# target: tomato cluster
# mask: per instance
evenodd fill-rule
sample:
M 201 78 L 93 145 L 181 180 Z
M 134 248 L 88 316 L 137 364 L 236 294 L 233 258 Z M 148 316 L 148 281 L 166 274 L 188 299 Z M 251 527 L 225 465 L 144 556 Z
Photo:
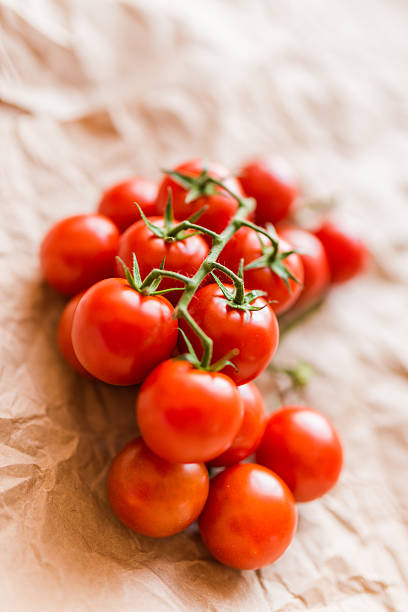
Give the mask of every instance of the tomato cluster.
M 262 396 L 252 382 L 268 366 L 279 344 L 279 316 L 291 310 L 302 312 L 324 296 L 331 283 L 347 281 L 362 270 L 367 254 L 362 242 L 327 219 L 313 232 L 295 225 L 292 218 L 300 191 L 293 171 L 280 159 L 256 158 L 243 167 L 239 177 L 233 177 L 224 167 L 194 159 L 166 172 L 160 185 L 139 176 L 119 183 L 103 194 L 96 213 L 73 216 L 58 222 L 45 236 L 39 253 L 43 275 L 51 286 L 71 298 L 61 316 L 58 331 L 58 346 L 67 363 L 81 375 L 113 385 L 141 385 L 136 396 L 136 414 L 140 435 L 127 444 L 113 460 L 108 477 L 108 497 L 114 513 L 124 524 L 142 534 L 158 538 L 173 535 L 197 520 L 203 541 L 217 560 L 239 569 L 256 569 L 277 559 L 291 543 L 297 524 L 296 503 L 317 499 L 334 486 L 342 468 L 342 448 L 337 432 L 325 416 L 306 406 L 284 406 L 268 418 Z M 215 468 L 225 468 L 210 479 L 209 475 Z M 255 462 L 245 462 L 255 452 Z

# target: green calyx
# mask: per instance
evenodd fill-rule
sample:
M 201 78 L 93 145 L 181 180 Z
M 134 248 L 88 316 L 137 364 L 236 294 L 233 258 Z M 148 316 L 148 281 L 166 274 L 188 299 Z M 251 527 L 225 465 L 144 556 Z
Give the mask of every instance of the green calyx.
M 269 302 L 259 306 L 254 305 L 253 302 L 259 297 L 267 295 L 263 290 L 255 290 L 246 292 L 244 287 L 243 270 L 243 260 L 241 260 L 238 272 L 238 274 L 235 274 L 224 265 L 216 263 L 212 267 L 221 271 L 230 277 L 234 284 L 234 290 L 230 291 L 212 271 L 211 275 L 217 284 L 226 300 L 229 307 L 247 312 L 261 310 L 267 306 Z
M 131 288 L 143 295 L 148 295 L 152 296 L 163 295 L 171 291 L 184 290 L 184 287 L 159 290 L 158 289 L 163 277 L 173 275 L 172 271 L 164 271 L 165 259 L 164 257 L 158 270 L 162 273 L 152 276 L 150 274 L 142 281 L 136 255 L 133 252 L 133 268 L 130 272 L 129 268 L 119 256 L 116 256 L 116 260 L 122 265 L 126 279 Z
M 187 352 L 178 356 L 177 358 L 183 360 L 187 361 L 197 369 L 203 370 L 211 372 L 216 372 L 220 371 L 229 365 L 237 372 L 238 368 L 230 359 L 237 356 L 239 353 L 239 349 L 234 349 L 228 353 L 216 362 L 210 365 L 203 365 L 202 360 L 199 359 L 191 343 L 183 330 L 179 327 L 179 331 L 182 335 L 187 347 Z
M 195 221 L 202 215 L 206 208 L 204 207 L 192 215 L 185 221 L 178 223 L 174 223 L 174 218 L 171 191 L 169 188 L 168 198 L 164 213 L 164 227 L 161 227 L 152 223 L 146 216 L 140 206 L 135 201 L 135 204 L 138 208 L 141 217 L 145 224 L 155 236 L 159 237 L 167 243 L 184 240 L 193 235 L 204 233 L 206 231 L 197 230 L 192 233 L 190 226 L 199 227 L 194 225 Z
M 272 242 L 271 246 L 266 246 L 260 234 L 258 233 L 259 242 L 261 247 L 262 255 L 258 258 L 245 266 L 245 270 L 252 270 L 267 267 L 282 280 L 287 288 L 291 293 L 291 287 L 288 280 L 291 280 L 300 285 L 301 285 L 300 281 L 294 276 L 284 262 L 290 255 L 298 253 L 294 250 L 280 251 L 278 239 L 275 229 L 271 224 L 267 226 L 269 236 Z
M 202 197 L 208 197 L 220 192 L 218 186 L 214 181 L 213 177 L 210 176 L 206 168 L 205 167 L 197 177 L 193 177 L 177 171 L 167 170 L 162 170 L 168 175 L 175 180 L 175 182 L 187 190 L 187 194 L 185 200 L 187 204 L 192 202 Z
M 224 183 L 226 176 L 222 179 L 218 179 L 210 175 L 205 167 L 202 171 L 199 176 L 194 177 L 177 171 L 162 169 L 164 173 L 173 178 L 175 182 L 187 190 L 187 194 L 185 200 L 187 204 L 192 202 L 201 197 L 208 197 L 215 194 L 222 195 L 226 193 L 231 197 L 236 200 L 240 209 L 245 207 L 248 213 L 254 211 L 256 204 L 255 198 L 249 197 L 242 197 L 232 191 Z M 262 227 L 258 229 L 262 232 Z

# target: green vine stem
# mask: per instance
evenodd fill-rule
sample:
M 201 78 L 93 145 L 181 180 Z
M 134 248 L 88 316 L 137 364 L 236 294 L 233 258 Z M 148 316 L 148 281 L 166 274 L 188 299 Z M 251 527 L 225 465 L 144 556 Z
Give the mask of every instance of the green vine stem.
M 217 269 L 221 271 L 226 275 L 230 277 L 234 284 L 235 288 L 234 303 L 240 305 L 244 303 L 245 290 L 243 277 L 238 275 L 233 272 L 227 267 L 217 262 L 214 262 L 213 269 Z M 240 268 L 242 269 L 243 266 L 242 261 Z
M 223 249 L 232 237 L 241 227 L 246 226 L 267 237 L 270 241 L 274 252 L 278 252 L 278 242 L 273 226 L 269 232 L 249 221 L 247 217 L 253 210 L 256 202 L 251 198 L 242 198 L 224 185 L 222 181 L 214 178 L 205 172 L 197 179 L 202 194 L 209 186 L 218 187 L 225 191 L 238 202 L 237 211 L 225 229 L 219 234 L 201 226 L 188 219 L 178 224 L 167 233 L 168 236 L 176 235 L 182 230 L 191 230 L 206 234 L 212 238 L 212 245 L 206 258 L 194 275 L 190 278 L 178 273 L 156 268 L 149 273 L 141 285 L 141 290 L 148 291 L 149 286 L 157 284 L 158 279 L 165 277 L 176 279 L 184 283 L 184 289 L 175 310 L 174 317 L 183 318 L 200 339 L 204 352 L 199 366 L 204 369 L 210 369 L 213 350 L 213 341 L 200 327 L 188 311 L 189 304 L 205 277 L 216 269 L 220 270 L 230 277 L 235 286 L 234 303 L 238 306 L 244 302 L 245 293 L 242 272 L 237 275 L 226 267 L 216 262 Z M 178 175 L 176 179 L 192 181 L 191 177 L 181 175 L 170 171 L 170 175 Z
M 191 317 L 188 312 L 188 307 L 197 289 L 208 274 L 212 271 L 223 248 L 242 225 L 245 218 L 252 210 L 254 207 L 253 201 L 242 199 L 231 191 L 231 195 L 238 201 L 238 208 L 234 217 L 222 233 L 213 235 L 213 243 L 207 257 L 190 281 L 186 286 L 175 311 L 175 316 L 185 319 L 187 323 L 191 325 L 190 321 Z M 211 338 L 204 333 L 194 321 L 195 325 L 192 327 L 199 337 L 203 346 L 203 354 L 201 364 L 202 368 L 208 368 L 211 363 L 213 347 L 213 342 Z
M 180 273 L 175 272 L 162 269 L 154 269 L 148 274 L 142 283 L 140 288 L 142 292 L 147 289 L 153 282 L 159 278 L 172 278 L 178 280 L 182 282 L 187 286 L 192 280 L 192 279 Z

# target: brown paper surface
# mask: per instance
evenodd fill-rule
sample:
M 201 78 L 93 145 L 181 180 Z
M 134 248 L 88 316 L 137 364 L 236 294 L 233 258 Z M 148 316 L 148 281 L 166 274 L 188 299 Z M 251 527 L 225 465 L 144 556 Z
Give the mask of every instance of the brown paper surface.
M 82 611 L 173 610 L 267 611 L 322 610 L 368 612 L 407 611 L 408 542 L 407 529 L 408 487 L 408 206 L 407 3 L 403 0 L 286 2 L 164 1 L 107 2 L 0 0 L 1 107 L 0 362 L 1 450 L 0 511 L 0 610 Z M 282 560 L 258 572 L 237 572 L 213 561 L 195 530 L 157 542 L 130 532 L 113 517 L 106 500 L 105 482 L 109 460 L 123 443 L 135 436 L 134 392 L 80 379 L 65 366 L 56 349 L 55 331 L 63 300 L 41 282 L 37 255 L 40 239 L 54 221 L 70 214 L 93 210 L 102 188 L 134 172 L 158 178 L 158 169 L 198 154 L 234 167 L 254 152 L 281 152 L 298 168 L 305 191 L 312 196 L 336 196 L 340 212 L 354 215 L 373 253 L 373 265 L 364 277 L 333 291 L 322 310 L 283 340 L 275 362 L 284 365 L 307 360 L 318 372 L 301 399 L 332 417 L 344 440 L 346 465 L 339 485 L 321 501 L 299 506 L 299 533 Z M 275 402 L 270 374 L 265 373 L 258 382 L 271 409 Z

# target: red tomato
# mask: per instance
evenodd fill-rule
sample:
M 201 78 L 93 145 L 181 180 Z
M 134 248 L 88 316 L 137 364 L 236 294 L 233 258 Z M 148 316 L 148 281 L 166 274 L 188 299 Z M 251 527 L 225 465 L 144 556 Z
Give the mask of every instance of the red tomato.
M 258 569 L 273 562 L 283 554 L 293 539 L 297 522 L 297 514 L 293 496 L 283 481 L 275 474 L 269 470 L 256 464 L 245 463 L 235 465 L 226 469 L 211 480 L 208 499 L 199 520 L 199 525 L 202 538 L 209 550 L 216 559 L 225 564 L 238 569 Z
M 145 380 L 138 395 L 136 407 L 140 431 L 146 443 L 154 452 L 168 461 L 184 463 L 208 461 L 227 449 L 234 439 L 241 425 L 243 417 L 243 405 L 238 389 L 231 379 L 219 372 L 210 372 L 197 369 L 186 361 L 173 359 L 160 364 Z
M 294 202 L 299 192 L 296 175 L 290 165 L 284 159 L 272 157 L 259 157 L 251 161 L 243 167 L 240 178 L 241 183 L 247 195 L 255 198 L 257 205 L 255 213 L 256 223 L 262 226 L 268 222 L 275 223 L 287 217 L 292 211 Z
M 166 537 L 182 531 L 198 517 L 208 496 L 209 484 L 208 471 L 203 463 L 180 464 L 167 462 L 151 452 L 140 436 L 126 445 L 114 459 L 110 468 L 107 484 L 109 502 L 116 516 L 127 526 L 141 534 L 153 537 Z
M 156 214 L 156 201 L 158 189 L 156 183 L 148 179 L 140 177 L 133 177 L 116 184 L 104 192 L 98 206 L 98 213 L 102 214 L 110 218 L 116 225 L 121 233 L 122 232 L 141 218 L 138 208 L 134 203 L 137 202 L 146 216 L 152 216 Z
M 199 235 L 191 235 L 183 240 L 177 240 L 173 242 L 167 242 L 153 233 L 142 220 L 130 226 L 121 237 L 119 243 L 119 255 L 132 271 L 133 252 L 137 258 L 142 279 L 154 268 L 159 268 L 165 256 L 165 269 L 183 274 L 189 277 L 194 275 L 207 255 L 209 249 L 205 240 Z M 159 290 L 175 287 L 184 287 L 183 283 L 174 279 L 164 278 L 159 286 Z M 175 303 L 180 297 L 181 291 L 175 291 L 166 294 L 166 298 Z M 148 220 L 162 229 L 164 226 L 164 219 L 160 217 L 152 217 Z M 123 266 L 117 261 L 117 271 L 120 276 L 124 276 Z
M 311 305 L 319 299 L 327 289 L 330 283 L 330 271 L 327 256 L 324 248 L 319 239 L 310 232 L 294 226 L 287 226 L 279 228 L 279 235 L 290 243 L 297 250 L 302 261 L 304 272 L 303 289 L 296 303 L 296 307 L 305 308 Z
M 304 274 L 301 260 L 298 254 L 293 254 L 282 261 L 301 285 L 290 279 L 288 289 L 283 280 L 268 267 L 246 270 L 244 275 L 246 288 L 262 290 L 267 293 L 267 299 L 274 301 L 271 305 L 276 314 L 281 314 L 289 309 L 296 301 L 301 293 Z M 218 260 L 236 273 L 238 270 L 239 264 L 242 258 L 245 265 L 263 256 L 257 232 L 249 228 L 243 226 L 232 238 L 223 250 Z M 283 252 L 293 250 L 293 246 L 280 238 L 279 243 L 279 250 Z M 262 240 L 266 246 L 269 246 L 267 238 L 263 236 Z
M 221 232 L 228 224 L 237 210 L 238 204 L 235 198 L 216 186 L 213 194 L 206 196 L 204 195 L 189 203 L 185 201 L 189 190 L 179 184 L 177 180 L 165 175 L 160 185 L 157 200 L 157 210 L 160 214 L 164 213 L 168 197 L 169 188 L 171 189 L 174 213 L 175 217 L 182 220 L 187 218 L 204 207 L 209 207 L 201 216 L 197 222 L 201 225 L 217 232 Z M 228 188 L 239 196 L 244 196 L 238 181 L 232 177 L 227 169 L 217 163 L 208 163 L 206 167 L 210 175 L 217 179 L 222 179 L 228 176 L 223 182 Z M 192 177 L 198 177 L 204 169 L 204 162 L 199 159 L 194 159 L 178 166 L 175 170 Z
M 238 387 L 243 402 L 244 414 L 242 424 L 231 446 L 223 453 L 209 462 L 209 465 L 215 467 L 232 465 L 241 461 L 253 453 L 257 448 L 262 438 L 266 424 L 267 416 L 264 401 L 261 394 L 257 388 L 252 382 Z
M 305 406 L 285 406 L 273 414 L 268 421 L 264 435 L 256 455 L 257 461 L 274 471 L 284 480 L 293 493 L 296 500 L 300 502 L 310 501 L 322 496 L 334 486 L 338 479 L 341 471 L 343 460 L 342 446 L 336 430 L 327 418 L 320 413 Z
M 215 282 L 201 288 L 194 296 L 189 307 L 189 312 L 202 329 L 214 341 L 213 352 L 213 362 L 217 361 L 234 349 L 239 349 L 239 354 L 231 359 L 238 369 L 236 372 L 230 365 L 222 370 L 239 385 L 249 382 L 258 376 L 268 365 L 277 349 L 279 337 L 279 328 L 275 314 L 263 297 L 258 297 L 252 302 L 252 306 L 265 306 L 262 310 L 248 312 L 230 307 L 227 300 Z M 180 325 L 192 344 L 200 359 L 202 355 L 202 346 L 199 338 L 185 321 L 181 320 Z M 180 337 L 180 347 L 185 348 L 184 340 Z M 227 290 L 233 291 L 233 287 L 226 285 Z
M 112 278 L 97 283 L 87 291 L 78 304 L 74 317 L 72 333 L 72 339 L 74 350 L 80 362 L 87 371 L 104 382 L 116 385 L 131 385 L 141 382 L 149 372 L 161 362 L 171 356 L 177 341 L 177 321 L 173 317 L 173 306 L 162 296 L 143 296 L 131 287 L 124 279 Z
M 59 322 L 57 334 L 57 341 L 60 352 L 68 364 L 77 372 L 85 376 L 90 377 L 90 375 L 81 364 L 75 354 L 72 343 L 72 330 L 73 318 L 79 301 L 85 292 L 81 292 L 70 300 L 64 309 Z
M 66 295 L 73 295 L 89 287 L 97 281 L 114 275 L 115 265 L 115 257 L 117 253 L 119 234 L 118 229 L 110 219 L 98 214 L 89 214 L 70 217 L 62 220 L 54 225 L 44 238 L 40 250 L 40 261 L 44 277 L 51 286 Z
M 343 225 L 340 226 L 329 221 L 325 221 L 314 233 L 322 243 L 325 249 L 329 263 L 331 275 L 331 281 L 334 283 L 341 283 L 349 280 L 362 272 L 366 262 L 368 254 L 365 246 L 361 239 L 355 235 L 352 229 Z

